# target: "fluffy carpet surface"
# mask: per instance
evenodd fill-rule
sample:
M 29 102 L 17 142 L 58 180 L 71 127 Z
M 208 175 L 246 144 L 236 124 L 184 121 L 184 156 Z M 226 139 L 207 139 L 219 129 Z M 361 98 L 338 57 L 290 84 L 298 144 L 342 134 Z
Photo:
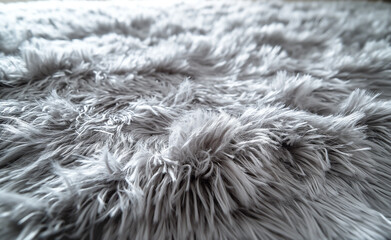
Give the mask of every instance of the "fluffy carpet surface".
M 133 2 L 123 3 L 97 2 L 35 2 L 0 5 L 0 239 L 295 239 L 387 239 L 391 238 L 391 6 L 383 3 L 290 3 L 228 2 L 182 3 L 158 5 Z

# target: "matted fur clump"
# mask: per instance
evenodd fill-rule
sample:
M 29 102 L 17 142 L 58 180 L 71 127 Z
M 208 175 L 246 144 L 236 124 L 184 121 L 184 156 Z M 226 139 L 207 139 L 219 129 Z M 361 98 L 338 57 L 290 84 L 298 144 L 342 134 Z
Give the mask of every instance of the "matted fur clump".
M 391 10 L 390 4 L 374 3 L 306 3 L 212 2 L 157 5 L 133 2 L 121 3 L 99 2 L 34 2 L 0 5 L 0 239 L 180 239 L 389 239 L 391 235 Z

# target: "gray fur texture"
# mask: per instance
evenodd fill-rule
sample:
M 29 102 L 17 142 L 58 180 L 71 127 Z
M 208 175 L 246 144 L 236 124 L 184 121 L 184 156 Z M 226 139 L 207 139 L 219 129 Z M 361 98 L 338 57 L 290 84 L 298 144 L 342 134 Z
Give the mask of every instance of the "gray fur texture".
M 0 4 L 0 239 L 30 240 L 35 239 L 260 239 L 264 240 L 287 239 L 325 239 L 383 240 L 391 238 L 391 6 L 383 3 L 348 2 L 338 3 L 311 3 L 212 2 L 156 4 L 132 2 L 43 2 Z

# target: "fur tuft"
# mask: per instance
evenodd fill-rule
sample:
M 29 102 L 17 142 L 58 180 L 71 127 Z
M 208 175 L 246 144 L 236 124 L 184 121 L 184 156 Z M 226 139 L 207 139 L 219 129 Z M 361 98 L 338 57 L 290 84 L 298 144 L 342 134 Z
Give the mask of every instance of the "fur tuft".
M 104 2 L 39 2 L 0 4 L 0 239 L 30 240 L 35 239 L 275 239 L 391 239 L 391 29 L 391 7 L 384 3 L 354 2 L 312 3 L 220 2 L 182 3 L 156 6 L 150 3 L 116 3 Z

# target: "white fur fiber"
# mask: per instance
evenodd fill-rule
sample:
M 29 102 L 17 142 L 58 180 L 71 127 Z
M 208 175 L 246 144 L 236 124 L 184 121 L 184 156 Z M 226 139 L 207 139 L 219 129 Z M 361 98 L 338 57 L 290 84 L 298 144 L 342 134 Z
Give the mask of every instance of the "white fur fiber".
M 138 239 L 256 239 L 267 240 L 288 239 L 385 240 L 391 238 L 391 4 L 360 2 L 273 3 L 251 1 L 154 4 L 130 1 L 126 2 L 40 2 L 0 4 L 0 240 L 61 239 Z

